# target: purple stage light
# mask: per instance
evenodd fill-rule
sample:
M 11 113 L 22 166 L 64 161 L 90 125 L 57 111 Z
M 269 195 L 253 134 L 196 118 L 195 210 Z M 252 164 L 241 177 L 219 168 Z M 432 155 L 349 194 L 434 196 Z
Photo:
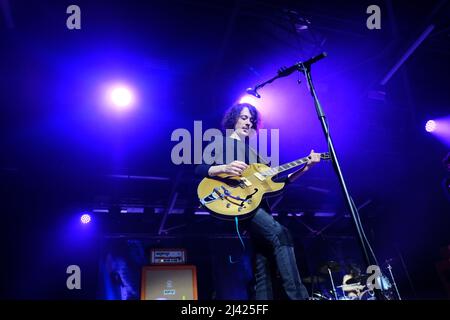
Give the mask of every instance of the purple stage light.
M 450 116 L 445 116 L 447 117 L 443 117 L 432 120 L 427 121 L 425 126 L 425 130 L 432 135 L 443 142 L 448 146 L 450 146 Z
M 88 214 L 83 214 L 80 219 L 81 223 L 86 224 L 90 222 L 91 220 L 91 216 Z
M 256 107 L 259 107 L 260 105 L 260 99 L 259 99 L 254 96 L 248 94 L 244 94 L 239 100 L 239 103 L 247 103 L 252 105 Z
M 134 100 L 134 96 L 132 90 L 131 90 L 125 86 L 115 86 L 110 90 L 109 95 L 109 99 L 112 103 L 115 108 L 120 111 L 129 109 L 132 104 L 133 104 Z
M 434 120 L 430 120 L 426 122 L 425 129 L 427 132 L 431 132 L 435 131 L 436 127 L 436 122 Z

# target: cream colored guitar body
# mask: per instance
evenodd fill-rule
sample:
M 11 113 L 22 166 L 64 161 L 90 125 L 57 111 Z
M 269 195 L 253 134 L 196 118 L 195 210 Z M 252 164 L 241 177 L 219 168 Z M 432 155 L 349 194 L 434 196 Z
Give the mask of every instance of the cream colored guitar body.
M 199 185 L 197 191 L 201 204 L 215 213 L 229 217 L 242 216 L 252 212 L 260 205 L 264 195 L 278 191 L 284 187 L 285 183 L 272 182 L 273 175 L 267 176 L 261 173 L 271 168 L 263 164 L 256 163 L 250 165 L 243 171 L 241 176 L 229 177 L 225 176 L 209 177 L 203 179 Z

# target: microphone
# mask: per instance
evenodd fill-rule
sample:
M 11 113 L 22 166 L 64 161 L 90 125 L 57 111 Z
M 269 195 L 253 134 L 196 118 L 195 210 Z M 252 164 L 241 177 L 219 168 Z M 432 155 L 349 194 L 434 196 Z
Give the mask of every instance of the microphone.
M 260 94 L 258 93 L 256 88 L 247 88 L 246 91 L 246 93 L 254 96 L 257 98 L 261 98 Z
M 327 57 L 327 53 L 326 52 L 322 52 L 322 53 L 311 58 L 304 62 L 302 63 L 305 65 L 310 65 L 326 57 Z
M 299 62 L 291 66 L 286 68 L 286 67 L 281 68 L 278 72 L 278 77 L 285 77 L 293 73 L 294 72 L 299 70 L 299 67 L 303 65 L 303 66 L 308 67 L 314 63 L 326 57 L 327 56 L 327 52 L 322 52 L 322 53 L 311 58 L 303 62 Z
M 259 89 L 279 78 L 288 76 L 294 72 L 304 70 L 302 71 L 308 70 L 311 65 L 312 64 L 326 57 L 327 53 L 323 51 L 322 53 L 311 58 L 303 62 L 299 62 L 289 67 L 284 67 L 280 69 L 277 73 L 277 75 L 270 79 L 262 83 L 257 85 L 253 88 L 247 88 L 246 93 L 254 96 L 257 98 L 261 98 L 260 94 L 256 91 Z

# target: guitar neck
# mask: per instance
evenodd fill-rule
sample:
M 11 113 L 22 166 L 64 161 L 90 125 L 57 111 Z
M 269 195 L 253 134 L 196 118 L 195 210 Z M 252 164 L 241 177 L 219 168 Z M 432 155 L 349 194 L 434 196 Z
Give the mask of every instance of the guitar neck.
M 307 156 L 284 164 L 276 167 L 274 167 L 262 172 L 261 173 L 266 176 L 272 176 L 299 166 L 304 164 L 308 162 L 308 160 L 309 156 Z M 321 153 L 321 158 L 324 158 L 327 154 L 328 153 Z

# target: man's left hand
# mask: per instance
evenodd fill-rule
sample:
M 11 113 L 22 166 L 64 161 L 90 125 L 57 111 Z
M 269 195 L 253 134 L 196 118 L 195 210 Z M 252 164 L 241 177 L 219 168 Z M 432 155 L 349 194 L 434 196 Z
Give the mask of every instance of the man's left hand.
M 288 175 L 288 180 L 289 182 L 293 182 L 298 179 L 298 178 L 321 160 L 320 153 L 315 153 L 312 149 L 311 152 L 309 156 L 308 157 L 308 161 L 305 166 L 300 169 Z
M 309 156 L 308 157 L 308 161 L 306 165 L 306 166 L 308 169 L 312 167 L 321 161 L 320 153 L 313 152 L 315 151 L 313 150 L 311 150 L 311 152 Z

